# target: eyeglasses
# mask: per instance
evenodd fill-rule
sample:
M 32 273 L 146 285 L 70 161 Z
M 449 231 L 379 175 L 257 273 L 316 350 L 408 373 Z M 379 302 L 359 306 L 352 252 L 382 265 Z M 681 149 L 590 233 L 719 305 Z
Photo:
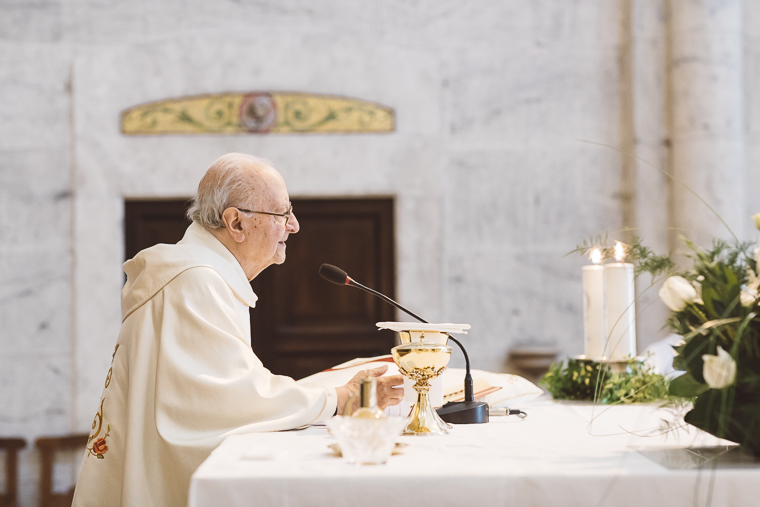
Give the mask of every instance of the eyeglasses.
M 263 214 L 273 216 L 281 217 L 285 217 L 285 226 L 287 226 L 289 219 L 293 213 L 293 206 L 291 205 L 286 213 L 277 213 L 258 211 L 251 210 L 240 208 L 233 206 L 237 209 L 242 212 L 249 213 Z

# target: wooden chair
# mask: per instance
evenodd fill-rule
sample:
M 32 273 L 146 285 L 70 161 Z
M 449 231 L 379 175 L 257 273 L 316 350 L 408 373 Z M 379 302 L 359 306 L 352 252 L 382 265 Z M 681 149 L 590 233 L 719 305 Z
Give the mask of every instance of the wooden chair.
M 26 440 L 19 438 L 0 438 L 0 450 L 5 451 L 5 474 L 6 492 L 0 495 L 0 507 L 18 507 L 17 491 L 18 483 L 18 451 L 26 446 Z
M 79 449 L 83 451 L 87 444 L 88 434 L 78 434 L 73 435 L 54 437 L 43 437 L 36 439 L 35 444 L 36 448 L 40 451 L 41 456 L 40 467 L 40 507 L 70 507 L 73 500 L 75 485 L 65 492 L 61 493 L 57 493 L 53 491 L 53 470 L 57 452 L 72 451 Z

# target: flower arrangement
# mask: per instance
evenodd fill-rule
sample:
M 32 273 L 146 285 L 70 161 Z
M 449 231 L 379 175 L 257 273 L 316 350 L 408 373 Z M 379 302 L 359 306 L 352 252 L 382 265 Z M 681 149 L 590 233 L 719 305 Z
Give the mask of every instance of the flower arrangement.
M 687 241 L 694 264 L 690 269 L 670 276 L 659 291 L 660 298 L 673 311 L 668 324 L 673 331 L 683 337 L 683 343 L 678 346 L 674 366 L 685 373 L 671 381 L 669 389 L 671 395 L 693 398 L 693 408 L 683 417 L 686 422 L 716 436 L 736 442 L 749 452 L 760 456 L 760 299 L 757 294 L 760 287 L 760 247 L 752 249 L 752 244 L 738 241 L 732 244 L 717 239 L 710 250 L 702 249 Z M 760 213 L 752 217 L 760 230 Z

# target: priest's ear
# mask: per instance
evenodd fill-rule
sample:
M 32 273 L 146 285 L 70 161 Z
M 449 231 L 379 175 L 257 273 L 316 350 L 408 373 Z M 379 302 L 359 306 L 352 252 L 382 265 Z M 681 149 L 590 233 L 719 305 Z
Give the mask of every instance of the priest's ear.
M 245 234 L 243 228 L 242 220 L 244 216 L 242 212 L 236 208 L 230 207 L 225 209 L 221 216 L 226 229 L 234 241 L 241 244 L 245 239 Z

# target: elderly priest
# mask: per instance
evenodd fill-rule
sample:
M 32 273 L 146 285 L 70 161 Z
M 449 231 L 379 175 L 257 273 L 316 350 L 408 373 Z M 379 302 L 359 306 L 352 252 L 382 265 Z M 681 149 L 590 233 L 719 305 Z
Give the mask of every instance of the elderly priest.
M 266 162 L 244 154 L 227 154 L 213 163 L 199 184 L 197 195 L 188 213 L 193 222 L 178 245 L 162 244 L 146 249 L 124 264 L 127 280 L 122 293 L 122 327 L 105 381 L 76 488 L 74 506 L 186 506 L 190 475 L 226 436 L 239 433 L 286 430 L 325 420 L 341 410 L 349 396 L 357 390 L 362 374 L 338 388 L 310 387 L 268 371 L 251 349 L 249 310 L 257 300 L 249 282 L 270 265 L 284 263 L 288 235 L 300 230 L 282 176 Z M 399 375 L 379 378 L 378 399 L 381 406 L 398 404 L 404 390 L 391 388 L 404 382 Z M 385 368 L 370 371 L 375 377 L 383 375 Z

